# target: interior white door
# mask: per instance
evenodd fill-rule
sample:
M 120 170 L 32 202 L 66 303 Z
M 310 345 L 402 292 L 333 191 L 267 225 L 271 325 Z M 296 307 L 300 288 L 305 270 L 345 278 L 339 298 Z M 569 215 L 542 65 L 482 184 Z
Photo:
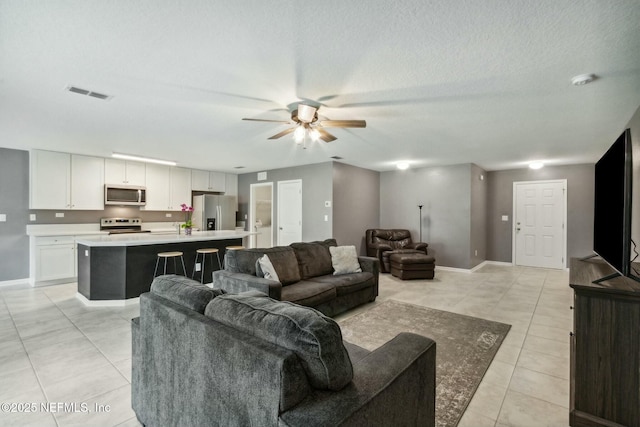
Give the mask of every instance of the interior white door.
M 514 257 L 515 265 L 562 269 L 565 265 L 566 231 L 565 227 L 566 217 L 566 179 L 557 181 L 514 182 Z
M 252 248 L 268 248 L 273 246 L 273 235 L 272 224 L 274 223 L 273 200 L 273 182 L 266 183 L 258 183 L 250 185 L 250 208 L 248 230 L 258 234 L 251 235 L 250 244 Z
M 278 220 L 277 245 L 284 246 L 294 242 L 300 242 L 302 239 L 302 180 L 292 180 L 288 181 L 278 181 Z

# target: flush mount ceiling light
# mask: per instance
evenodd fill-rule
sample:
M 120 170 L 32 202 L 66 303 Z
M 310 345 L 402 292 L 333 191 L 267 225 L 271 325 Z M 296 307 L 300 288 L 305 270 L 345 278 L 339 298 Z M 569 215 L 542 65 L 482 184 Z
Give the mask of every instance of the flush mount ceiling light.
M 176 162 L 172 161 L 163 160 L 144 157 L 132 155 L 117 153 L 112 153 L 112 157 L 120 159 L 138 161 L 142 162 L 153 163 L 172 166 L 176 166 Z
M 409 167 L 410 166 L 408 162 L 401 161 L 403 162 L 398 162 L 396 165 L 399 170 L 407 170 Z
M 544 167 L 544 163 L 539 161 L 535 161 L 530 163 L 529 166 L 530 169 L 536 170 L 540 169 Z
M 581 86 L 590 83 L 596 79 L 596 76 L 593 74 L 584 74 L 575 76 L 571 79 L 571 83 L 576 86 Z

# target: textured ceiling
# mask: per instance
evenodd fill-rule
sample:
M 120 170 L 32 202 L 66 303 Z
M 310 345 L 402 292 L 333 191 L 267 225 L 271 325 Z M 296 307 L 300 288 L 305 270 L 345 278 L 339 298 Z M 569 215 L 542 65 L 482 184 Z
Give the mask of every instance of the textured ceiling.
M 25 149 L 36 148 L 108 156 L 114 151 L 174 160 L 187 167 L 243 172 L 322 162 L 339 155 L 347 163 L 376 170 L 390 170 L 398 160 L 409 160 L 413 167 L 473 162 L 488 170 L 518 168 L 535 159 L 557 164 L 594 162 L 621 132 L 640 104 L 640 2 L 636 0 L 549 0 L 457 1 L 397 0 L 301 1 L 123 0 L 0 0 L 0 146 Z M 271 142 L 266 139 L 287 125 L 241 121 L 243 117 L 288 120 L 291 105 L 304 99 L 321 105 L 319 113 L 328 119 L 366 119 L 366 129 L 332 129 L 336 142 L 312 144 L 304 151 L 288 136 Z M 108 102 L 64 91 L 68 84 L 114 96 Z M 593 72 L 600 78 L 580 88 L 570 85 L 571 76 Z

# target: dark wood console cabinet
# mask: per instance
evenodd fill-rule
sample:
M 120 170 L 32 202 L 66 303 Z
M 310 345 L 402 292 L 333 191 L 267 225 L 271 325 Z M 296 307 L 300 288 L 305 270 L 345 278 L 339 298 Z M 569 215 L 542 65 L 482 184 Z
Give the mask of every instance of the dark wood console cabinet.
M 571 335 L 571 358 L 570 423 L 571 427 L 586 426 L 640 426 L 640 283 L 629 278 L 619 277 L 594 285 L 592 281 L 612 273 L 611 267 L 598 257 L 586 260 L 572 259 L 570 266 L 570 285 L 574 290 L 574 329 Z

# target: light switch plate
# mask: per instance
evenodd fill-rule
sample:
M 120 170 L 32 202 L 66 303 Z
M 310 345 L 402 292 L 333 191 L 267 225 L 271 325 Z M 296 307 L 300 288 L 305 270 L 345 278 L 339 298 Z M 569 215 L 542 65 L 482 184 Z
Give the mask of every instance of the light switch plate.
M 62 218 L 64 217 L 64 213 L 61 213 L 57 212 L 56 214 L 55 212 L 55 217 L 58 218 Z
M 508 215 L 502 215 L 501 220 L 505 222 L 508 221 Z
M 0 214 L 0 222 L 6 222 L 7 218 L 6 214 Z
M 30 214 L 29 218 L 31 222 L 32 221 L 36 221 L 36 214 Z
M 324 221 L 327 222 L 328 222 L 328 215 L 324 215 Z

